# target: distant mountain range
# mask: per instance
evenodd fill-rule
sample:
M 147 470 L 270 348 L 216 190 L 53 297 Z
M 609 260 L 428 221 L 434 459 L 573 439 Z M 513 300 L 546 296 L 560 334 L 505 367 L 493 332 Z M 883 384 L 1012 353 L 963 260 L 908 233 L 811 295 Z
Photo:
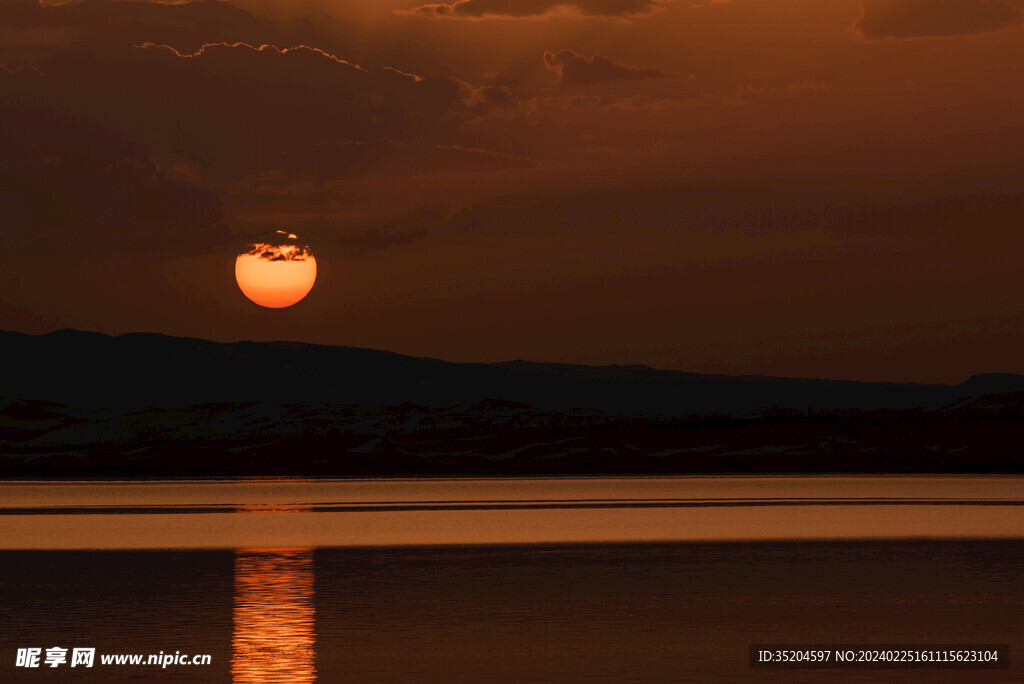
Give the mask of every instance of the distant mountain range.
M 151 334 L 106 335 L 67 330 L 39 336 L 0 332 L 5 369 L 0 378 L 0 477 L 313 475 L 320 476 L 593 474 L 600 473 L 926 472 L 1024 472 L 1018 444 L 1024 423 L 1024 375 L 979 375 L 957 385 L 881 383 L 692 374 L 637 366 L 582 366 L 516 361 L 492 364 L 452 363 L 371 350 L 283 342 L 226 344 Z
M 588 366 L 520 361 L 487 364 L 448 362 L 367 349 L 288 342 L 218 342 L 145 333 L 116 336 L 62 329 L 42 336 L 0 331 L 0 351 L 6 363 L 0 379 L 0 397 L 46 400 L 82 407 L 171 407 L 213 402 L 262 402 L 314 404 L 391 405 L 407 402 L 428 407 L 467 405 L 491 398 L 515 402 L 544 410 L 594 409 L 622 415 L 665 416 L 696 414 L 751 415 L 769 407 L 812 410 L 899 408 L 936 408 L 984 394 L 1024 391 L 1023 375 L 991 374 L 975 376 L 958 385 L 864 382 L 749 376 L 713 375 L 661 370 L 639 365 Z

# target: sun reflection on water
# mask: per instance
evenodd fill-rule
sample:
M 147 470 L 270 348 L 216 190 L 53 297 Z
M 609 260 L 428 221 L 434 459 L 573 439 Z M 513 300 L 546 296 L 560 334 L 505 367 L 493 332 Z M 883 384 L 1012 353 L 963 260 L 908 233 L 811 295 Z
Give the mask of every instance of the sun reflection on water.
M 236 684 L 276 683 L 303 684 L 316 682 L 315 655 L 315 627 L 313 550 L 308 548 L 296 549 L 238 549 L 235 559 L 233 651 L 232 664 L 232 681 Z

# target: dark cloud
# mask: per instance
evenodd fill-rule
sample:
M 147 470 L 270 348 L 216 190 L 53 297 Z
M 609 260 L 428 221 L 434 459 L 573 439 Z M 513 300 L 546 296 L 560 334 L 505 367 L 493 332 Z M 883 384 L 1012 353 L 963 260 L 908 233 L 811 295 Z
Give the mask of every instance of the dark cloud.
M 226 239 L 220 220 L 219 201 L 213 192 L 177 181 L 152 163 L 137 157 L 121 159 L 107 165 L 53 159 L 48 163 L 13 165 L 6 161 L 0 163 L 0 215 L 4 216 L 6 239 L 17 244 L 44 244 L 105 253 L 115 244 L 119 249 L 143 249 L 168 255 L 195 250 L 197 236 L 202 236 L 204 248 L 221 243 Z
M 191 52 L 153 43 L 96 50 L 80 47 L 54 50 L 41 61 L 39 69 L 4 66 L 0 71 L 0 210 L 14 242 L 23 246 L 55 242 L 62 233 L 79 246 L 101 245 L 112 240 L 124 247 L 135 245 L 165 253 L 228 244 L 251 222 L 241 221 L 233 208 L 261 195 L 262 179 L 279 178 L 283 188 L 298 187 L 292 200 L 298 213 L 315 211 L 319 185 L 335 179 L 341 184 L 368 175 L 399 176 L 451 172 L 489 172 L 532 165 L 532 160 L 474 145 L 460 132 L 463 124 L 514 101 L 507 86 L 475 86 L 455 78 L 430 78 L 392 68 L 366 68 L 312 47 L 281 48 L 243 44 L 209 44 Z M 277 197 L 267 209 L 264 225 L 285 210 Z
M 641 244 L 664 239 L 692 241 L 694 245 L 717 241 L 749 244 L 758 240 L 770 241 L 785 235 L 817 236 L 824 242 L 853 246 L 860 241 L 920 241 L 922 226 L 927 226 L 929 238 L 954 243 L 963 227 L 983 223 L 993 235 L 1014 224 L 1024 192 L 1016 191 L 998 195 L 982 193 L 971 198 L 932 198 L 927 190 L 919 190 L 926 199 L 905 195 L 904 187 L 883 189 L 855 181 L 838 182 L 828 177 L 768 181 L 694 182 L 578 189 L 496 195 L 464 203 L 429 203 L 375 221 L 372 225 L 338 226 L 333 244 L 356 248 L 360 252 L 403 248 L 411 243 L 506 235 L 527 241 L 537 238 L 557 241 L 563 235 L 586 235 L 595 240 L 627 238 Z
M 821 81 L 802 81 L 789 84 L 783 87 L 773 86 L 755 86 L 749 85 L 737 86 L 731 95 L 722 99 L 723 103 L 730 105 L 741 105 L 746 104 L 754 98 L 773 96 L 816 94 L 828 93 L 831 89 L 828 83 Z
M 637 80 L 647 78 L 665 76 L 662 72 L 653 69 L 632 67 L 613 62 L 599 55 L 594 55 L 588 59 L 568 48 L 555 53 L 546 50 L 543 57 L 546 68 L 558 75 L 559 83 L 566 85 L 588 85 L 607 81 L 624 80 Z
M 664 0 L 457 0 L 457 2 L 425 4 L 406 12 L 431 17 L 476 18 L 492 17 L 525 18 L 565 15 L 573 15 L 597 17 L 623 18 L 653 13 L 660 8 Z
M 675 99 L 646 96 L 617 96 L 582 94 L 552 96 L 533 97 L 522 105 L 523 110 L 532 116 L 552 112 L 585 112 L 600 113 L 623 112 L 661 112 L 677 109 L 684 105 L 684 101 Z
M 243 10 L 221 0 L 199 0 L 192 2 L 134 2 L 103 0 L 82 0 L 67 3 L 44 5 L 37 0 L 5 0 L 0 6 L 0 27 L 10 31 L 24 31 L 46 29 L 73 30 L 73 43 L 99 45 L 149 41 L 173 44 L 181 49 L 194 49 L 205 42 L 226 41 L 269 41 L 283 38 L 272 27 Z
M 357 232 L 342 234 L 333 241 L 336 245 L 352 250 L 357 254 L 364 254 L 370 252 L 379 252 L 407 246 L 427 239 L 430 235 L 430 230 L 420 227 L 412 227 L 405 229 L 394 229 L 390 227 L 375 227 Z
M 4 72 L 8 75 L 15 75 L 19 74 L 30 75 L 34 74 L 37 75 L 44 75 L 40 70 L 34 67 L 22 67 L 24 66 L 9 67 L 3 64 L 0 64 L 0 71 Z
M 13 29 L 68 26 L 83 27 L 93 25 L 108 26 L 113 23 L 171 24 L 196 27 L 230 26 L 252 18 L 251 14 L 220 0 L 198 0 L 191 2 L 168 3 L 164 2 L 140 2 L 104 0 L 81 0 L 57 4 L 44 4 L 38 0 L 7 0 L 0 8 L 0 19 L 6 28 Z
M 862 15 L 855 26 L 864 37 L 870 39 L 899 38 L 945 37 L 988 33 L 1020 25 L 1022 12 L 1002 0 L 862 0 Z
M 285 244 L 256 243 L 249 244 L 243 253 L 252 256 L 257 256 L 261 259 L 269 261 L 304 261 L 313 256 L 311 250 L 308 246 L 297 244 Z
M 310 155 L 316 179 L 360 177 L 369 174 L 383 176 L 414 176 L 448 171 L 467 172 L 485 172 L 536 165 L 536 160 L 479 148 L 448 144 L 418 144 L 387 139 L 383 140 L 355 140 L 321 145 Z
M 8 113 L 0 132 L 0 150 L 15 156 L 30 168 L 48 168 L 80 157 L 99 169 L 128 160 L 157 165 L 191 186 L 221 187 L 269 170 L 284 170 L 322 182 L 333 177 L 351 178 L 371 172 L 414 173 L 465 166 L 481 171 L 527 162 L 481 149 L 458 134 L 459 126 L 492 109 L 516 105 L 510 88 L 497 84 L 473 85 L 455 78 L 429 78 L 392 67 L 366 68 L 298 41 L 273 46 L 263 39 L 286 30 L 219 0 L 191 2 L 125 2 L 110 0 L 84 0 L 44 5 L 38 0 L 0 0 L 0 26 L 6 38 L 0 46 L 0 111 Z M 261 36 L 257 43 L 239 42 L 239 36 Z M 99 149 L 87 140 L 111 141 Z M 83 131 L 89 134 L 67 135 L 63 131 Z
M 476 87 L 457 79 L 423 77 L 393 69 L 367 69 L 312 47 L 281 48 L 243 44 L 209 44 L 194 52 L 182 52 L 167 46 L 147 45 L 101 54 L 73 51 L 56 54 L 40 65 L 47 75 L 33 92 L 12 90 L 2 96 L 8 106 L 91 123 L 146 150 L 154 158 L 183 159 L 196 164 L 206 178 L 234 178 L 274 167 L 312 173 L 315 161 L 332 145 L 351 140 L 395 140 L 447 146 L 460 122 L 509 100 L 508 90 L 494 86 Z M 44 134 L 35 141 L 41 148 L 50 146 Z
M 0 70 L 0 204 L 7 237 L 16 243 L 40 240 L 49 244 L 66 243 L 103 249 L 103 242 L 113 240 L 121 246 L 157 243 L 172 251 L 187 244 L 196 231 L 209 231 L 219 224 L 219 202 L 212 192 L 189 183 L 176 165 L 154 161 L 143 146 L 94 121 L 66 110 L 53 95 L 54 80 L 33 69 Z

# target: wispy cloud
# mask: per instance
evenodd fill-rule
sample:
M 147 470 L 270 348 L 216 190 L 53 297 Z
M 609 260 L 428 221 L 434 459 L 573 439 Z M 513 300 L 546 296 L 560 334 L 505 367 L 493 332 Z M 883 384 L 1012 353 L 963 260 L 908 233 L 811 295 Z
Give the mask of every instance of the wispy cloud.
M 561 85 L 588 85 L 607 81 L 624 80 L 637 80 L 665 76 L 662 72 L 654 69 L 628 66 L 615 62 L 596 54 L 588 58 L 570 49 L 565 49 L 558 52 L 545 51 L 543 57 L 546 68 L 557 75 Z
M 827 82 L 807 80 L 793 83 L 783 86 L 763 86 L 744 85 L 737 87 L 732 94 L 722 100 L 724 104 L 733 105 L 746 105 L 751 98 L 770 96 L 828 93 L 831 89 Z
M 283 55 L 293 52 L 301 52 L 306 51 L 326 58 L 340 64 L 362 71 L 367 71 L 358 65 L 338 57 L 319 48 L 303 45 L 281 48 L 274 45 L 264 44 L 257 46 L 243 42 L 225 43 L 227 42 L 206 43 L 194 52 L 180 52 L 175 46 L 150 42 L 134 45 L 141 49 L 163 49 L 171 52 L 176 56 L 182 58 L 197 58 L 205 55 L 220 48 L 245 48 L 257 52 L 270 52 Z M 385 67 L 386 70 L 394 72 L 418 81 L 424 80 L 416 75 Z
M 863 37 L 868 39 L 946 37 L 989 33 L 1021 25 L 1021 11 L 1002 0 L 861 0 L 862 14 L 855 27 Z
M 409 10 L 400 10 L 399 13 L 438 18 L 451 18 L 472 19 L 495 18 L 530 19 L 553 17 L 598 17 L 622 19 L 650 14 L 659 10 L 667 0 L 457 0 L 453 2 L 424 4 Z

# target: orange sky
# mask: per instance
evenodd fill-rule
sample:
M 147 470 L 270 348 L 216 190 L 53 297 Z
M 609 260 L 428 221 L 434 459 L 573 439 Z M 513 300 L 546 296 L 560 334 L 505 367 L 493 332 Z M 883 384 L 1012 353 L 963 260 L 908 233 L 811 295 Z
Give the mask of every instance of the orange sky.
M 1024 372 L 1018 346 L 1024 328 L 1023 201 L 1024 0 L 571 0 L 473 0 L 429 4 L 403 0 L 255 0 L 169 4 L 91 0 L 44 7 L 34 0 L 6 0 L 0 11 L 0 212 L 8 245 L 0 253 L 0 328 L 39 333 L 66 326 L 109 332 L 150 331 L 215 339 L 293 339 L 471 361 L 526 359 L 587 363 L 637 363 L 692 371 L 887 380 L 958 381 L 978 371 Z M 317 254 L 318 282 L 310 296 L 289 310 L 260 310 L 242 296 L 234 282 L 234 258 L 252 236 L 279 229 L 299 233 Z

